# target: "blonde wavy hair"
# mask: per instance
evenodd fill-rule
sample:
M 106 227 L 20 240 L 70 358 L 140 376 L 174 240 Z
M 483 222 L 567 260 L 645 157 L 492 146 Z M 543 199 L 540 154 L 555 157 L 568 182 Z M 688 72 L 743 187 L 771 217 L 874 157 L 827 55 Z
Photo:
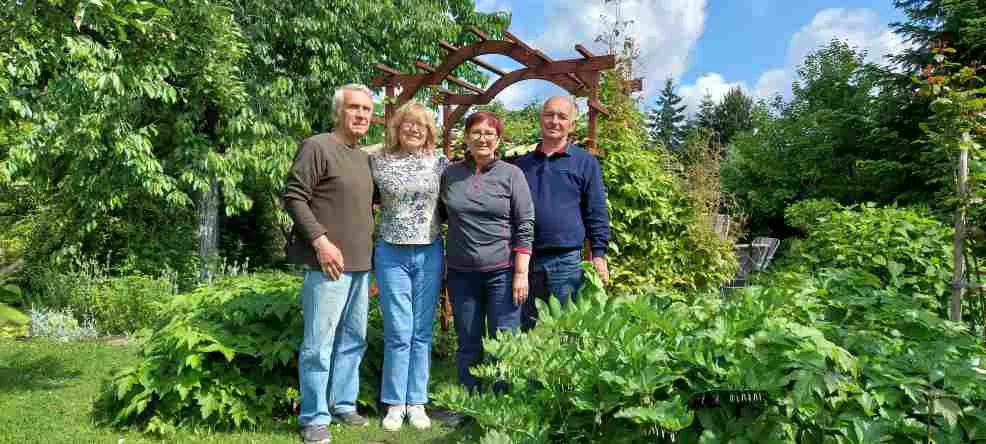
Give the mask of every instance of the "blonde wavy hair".
M 387 125 L 387 140 L 386 153 L 396 153 L 402 150 L 400 142 L 399 135 L 400 127 L 404 121 L 410 121 L 422 125 L 427 128 L 427 133 L 425 136 L 425 149 L 435 149 L 436 147 L 438 130 L 435 122 L 436 118 L 435 114 L 428 108 L 417 102 L 409 102 L 398 109 Z

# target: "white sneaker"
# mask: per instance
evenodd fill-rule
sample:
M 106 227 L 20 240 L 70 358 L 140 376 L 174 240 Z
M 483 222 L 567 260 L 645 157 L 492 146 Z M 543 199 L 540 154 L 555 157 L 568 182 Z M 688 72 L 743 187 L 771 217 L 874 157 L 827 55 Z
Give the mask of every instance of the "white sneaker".
M 407 408 L 407 415 L 412 426 L 416 429 L 420 430 L 429 429 L 431 426 L 431 421 L 426 413 L 423 405 L 409 405 Z
M 405 405 L 390 405 L 388 408 L 387 413 L 382 422 L 382 428 L 386 431 L 396 431 L 400 430 L 403 424 L 405 416 L 407 416 L 407 410 Z

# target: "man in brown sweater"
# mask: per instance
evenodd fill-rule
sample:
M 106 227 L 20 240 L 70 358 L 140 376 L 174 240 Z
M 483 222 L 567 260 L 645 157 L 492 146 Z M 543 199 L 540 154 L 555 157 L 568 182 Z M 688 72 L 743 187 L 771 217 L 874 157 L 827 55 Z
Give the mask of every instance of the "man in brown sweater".
M 359 366 L 366 347 L 366 329 L 373 226 L 372 205 L 373 186 L 367 154 L 356 147 L 356 142 L 367 133 L 373 109 L 372 94 L 366 86 L 351 84 L 339 88 L 333 97 L 336 116 L 335 130 L 331 133 L 314 135 L 302 142 L 292 165 L 283 198 L 285 206 L 294 223 L 288 246 L 288 260 L 306 268 L 301 295 L 304 320 L 304 336 L 299 355 L 299 373 L 301 400 L 299 421 L 303 442 L 324 444 L 331 441 L 328 426 L 333 419 L 344 424 L 367 425 L 368 420 L 356 412 L 356 401 L 359 388 Z

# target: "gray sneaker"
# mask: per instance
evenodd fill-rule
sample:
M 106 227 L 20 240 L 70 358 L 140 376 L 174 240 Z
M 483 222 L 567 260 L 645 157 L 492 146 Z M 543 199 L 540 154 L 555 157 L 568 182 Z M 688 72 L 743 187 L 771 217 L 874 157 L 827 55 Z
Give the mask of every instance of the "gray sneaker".
M 325 425 L 310 425 L 312 426 L 303 427 L 300 431 L 301 437 L 304 444 L 327 444 L 331 443 L 331 436 L 328 427 Z
M 341 414 L 333 415 L 333 421 L 340 424 L 354 426 L 367 426 L 370 420 L 354 411 L 352 412 L 346 412 Z

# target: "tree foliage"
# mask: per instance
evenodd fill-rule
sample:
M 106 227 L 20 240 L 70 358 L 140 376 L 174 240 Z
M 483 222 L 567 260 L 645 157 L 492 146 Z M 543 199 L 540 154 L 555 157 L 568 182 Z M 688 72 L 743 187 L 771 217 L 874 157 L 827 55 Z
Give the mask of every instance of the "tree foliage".
M 729 145 L 737 134 L 751 128 L 754 110 L 754 100 L 745 94 L 740 87 L 732 87 L 723 97 L 721 102 L 715 107 L 713 120 L 714 124 L 713 128 L 719 136 L 720 142 L 724 148 Z
M 905 14 L 907 21 L 893 23 L 892 26 L 912 47 L 905 49 L 902 54 L 896 55 L 895 59 L 908 65 L 913 68 L 923 66 L 930 61 L 931 50 L 941 42 L 957 50 L 955 62 L 967 65 L 975 61 L 982 61 L 986 55 L 986 4 L 979 0 L 895 0 L 893 4 Z
M 686 117 L 684 113 L 686 106 L 681 103 L 683 99 L 676 92 L 673 80 L 669 77 L 655 102 L 655 106 L 650 110 L 647 116 L 647 126 L 652 140 L 660 143 L 669 150 L 675 150 L 679 148 L 683 141 L 685 134 L 684 126 Z
M 601 159 L 604 181 L 607 188 L 612 237 L 609 252 L 613 284 L 621 291 L 641 292 L 653 287 L 668 288 L 715 289 L 735 272 L 736 266 L 730 243 L 714 234 L 698 209 L 693 206 L 681 177 L 674 174 L 672 157 L 662 148 L 651 149 L 641 113 L 630 98 L 619 88 L 619 76 L 608 72 L 604 77 L 600 98 L 611 112 L 599 121 L 599 145 L 606 153 Z
M 884 203 L 893 202 L 916 190 L 923 181 L 915 179 L 919 171 L 910 163 L 919 157 L 897 129 L 887 124 L 891 108 L 899 103 L 895 91 L 885 92 L 882 72 L 876 67 L 863 61 L 864 54 L 841 41 L 834 42 L 808 55 L 798 70 L 798 80 L 793 84 L 793 100 L 783 105 L 777 117 L 765 119 L 754 131 L 742 133 L 734 140 L 722 172 L 724 190 L 734 194 L 751 216 L 755 229 L 762 229 L 771 224 L 779 226 L 784 208 L 795 201 L 811 198 L 831 198 L 845 204 L 869 201 Z
M 334 88 L 347 82 L 369 82 L 375 61 L 408 70 L 418 56 L 434 63 L 442 56 L 437 41 L 464 42 L 464 26 L 475 25 L 496 34 L 504 18 L 474 13 L 472 1 L 374 2 L 365 0 L 276 2 L 261 0 L 97 1 L 27 0 L 11 3 L 0 12 L 0 43 L 0 91 L 5 98 L 0 104 L 0 184 L 25 179 L 60 207 L 55 213 L 68 224 L 57 236 L 62 246 L 94 234 L 108 219 L 136 217 L 144 204 L 179 211 L 155 222 L 191 226 L 195 218 L 183 213 L 217 180 L 220 186 L 226 215 L 250 209 L 256 199 L 272 199 L 282 183 L 300 138 L 329 128 L 332 120 L 331 101 Z M 464 67 L 458 74 L 475 80 L 480 72 Z
M 698 110 L 696 113 L 689 126 L 693 128 L 701 128 L 714 131 L 716 126 L 716 118 L 715 113 L 716 103 L 714 102 L 710 93 L 706 92 L 703 96 L 699 104 Z

